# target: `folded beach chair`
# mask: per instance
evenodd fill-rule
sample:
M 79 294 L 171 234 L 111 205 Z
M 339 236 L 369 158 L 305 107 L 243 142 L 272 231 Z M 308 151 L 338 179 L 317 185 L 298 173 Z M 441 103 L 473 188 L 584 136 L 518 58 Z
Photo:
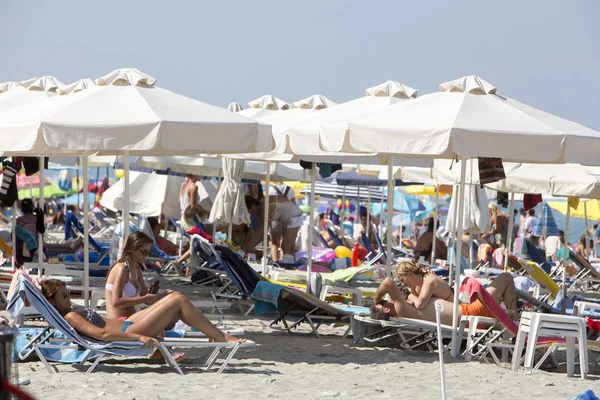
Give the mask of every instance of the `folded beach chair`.
M 359 240 L 363 248 L 365 248 L 368 252 L 366 259 L 369 261 L 365 264 L 372 265 L 376 262 L 380 261 L 384 256 L 384 251 L 376 252 L 372 247 L 371 243 L 366 234 L 363 231 L 360 236 Z
M 212 297 L 216 302 L 220 299 L 239 300 L 244 300 L 249 299 L 258 282 L 262 280 L 256 271 L 251 267 L 236 253 L 228 246 L 222 245 L 213 245 L 214 253 L 223 270 L 229 277 L 229 281 L 217 291 L 211 292 Z M 241 307 L 240 302 L 236 302 L 247 316 L 254 309 L 254 305 L 250 306 L 246 311 Z
M 545 253 L 536 247 L 528 238 L 524 240 L 525 245 L 525 249 L 524 254 L 531 260 L 538 264 L 546 273 L 550 273 L 552 269 L 551 265 L 546 261 L 545 257 Z
M 324 323 L 349 325 L 351 315 L 358 312 L 367 312 L 369 308 L 349 306 L 342 304 L 336 305 L 325 302 L 310 294 L 303 291 L 290 288 L 270 282 L 260 281 L 251 296 L 255 303 L 255 311 L 257 315 L 265 313 L 279 313 L 271 322 L 270 327 L 281 322 L 286 331 L 290 333 L 302 323 L 308 323 L 314 335 L 319 338 L 318 328 Z M 346 337 L 350 331 L 350 325 L 343 336 Z M 291 318 L 296 320 L 288 320 Z
M 34 350 L 49 372 L 53 372 L 40 349 L 65 348 L 66 346 L 47 343 L 53 334 L 47 334 L 53 330 L 61 333 L 72 343 L 71 348 L 82 348 L 88 352 L 82 363 L 93 357 L 97 357 L 91 366 L 86 372 L 91 373 L 105 355 L 135 357 L 146 356 L 151 353 L 153 349 L 145 348 L 141 343 L 130 341 L 116 342 L 104 342 L 78 334 L 59 313 L 44 297 L 41 292 L 26 279 L 19 277 L 16 293 L 11 299 L 8 309 L 13 314 L 17 314 L 24 305 L 26 298 L 31 304 L 48 322 L 52 328 L 38 339 L 33 345 Z M 221 350 L 230 350 L 229 355 L 216 373 L 220 373 L 228 364 L 240 347 L 254 347 L 256 343 L 249 341 L 242 343 L 215 343 L 200 339 L 186 339 L 168 338 L 159 342 L 158 347 L 168 364 L 176 370 L 179 374 L 183 374 L 183 372 L 167 348 L 173 347 L 190 348 L 204 348 L 213 350 L 207 361 L 206 370 L 213 366 Z
M 340 238 L 338 236 L 333 230 L 331 227 L 326 227 L 325 229 L 327 232 L 330 238 L 334 243 L 334 244 L 336 247 L 340 246 L 344 246 L 344 244 Z

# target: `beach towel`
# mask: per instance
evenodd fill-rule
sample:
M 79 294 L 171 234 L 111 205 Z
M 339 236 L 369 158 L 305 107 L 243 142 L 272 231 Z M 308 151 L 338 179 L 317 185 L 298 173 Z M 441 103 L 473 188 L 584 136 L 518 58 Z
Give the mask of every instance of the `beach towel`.
M 51 349 L 47 348 L 41 348 L 40 350 L 46 359 L 50 361 L 68 363 L 79 363 L 84 360 L 88 352 L 85 350 L 70 348 L 55 348 Z M 13 347 L 13 362 L 17 362 L 20 361 L 19 352 L 30 345 L 30 341 L 44 330 L 44 328 L 27 327 L 18 329 L 19 332 L 15 339 Z M 65 342 L 66 336 L 59 332 L 56 332 L 52 335 L 54 340 L 50 340 L 48 344 L 68 346 L 71 343 Z
M 279 302 L 280 294 L 284 286 L 264 281 L 259 281 L 251 296 L 254 302 L 256 315 L 267 313 L 277 312 L 279 309 Z
M 505 179 L 506 177 L 504 169 L 501 158 L 479 157 L 478 159 L 479 175 L 480 183 L 481 185 L 498 181 Z
M 322 274 L 323 280 L 326 283 L 332 283 L 341 281 L 348 282 L 358 275 L 368 272 L 372 268 L 368 267 L 356 267 L 352 268 L 340 269 L 328 274 Z

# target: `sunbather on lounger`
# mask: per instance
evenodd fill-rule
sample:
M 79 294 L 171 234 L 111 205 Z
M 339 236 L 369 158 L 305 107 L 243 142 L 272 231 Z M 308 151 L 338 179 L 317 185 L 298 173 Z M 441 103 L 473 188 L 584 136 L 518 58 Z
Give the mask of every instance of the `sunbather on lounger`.
M 169 293 L 161 294 L 149 293 L 148 289 L 145 284 L 142 273 L 142 265 L 150 253 L 153 242 L 151 238 L 141 231 L 137 231 L 129 236 L 123 250 L 122 255 L 118 262 L 109 269 L 106 282 L 106 300 L 107 316 L 110 318 L 120 318 L 124 319 L 130 316 L 136 312 L 135 306 L 143 304 L 153 304 Z
M 152 346 L 165 327 L 175 319 L 180 319 L 185 323 L 203 333 L 212 341 L 219 342 L 245 342 L 245 339 L 237 338 L 222 332 L 217 328 L 197 309 L 190 302 L 186 297 L 178 293 L 170 293 L 144 311 L 135 313 L 125 320 L 105 318 L 101 317 L 94 309 L 73 310 L 70 299 L 70 294 L 65 284 L 58 280 L 50 279 L 41 282 L 42 293 L 73 328 L 80 334 L 102 341 L 139 341 L 148 347 Z
M 400 270 L 399 278 L 411 291 L 407 298 L 402 291 L 391 278 L 386 278 L 379 287 L 375 296 L 375 307 L 382 308 L 384 312 L 393 317 L 401 317 L 428 320 L 426 321 L 436 322 L 435 301 L 439 301 L 443 304 L 442 319 L 443 324 L 451 324 L 453 305 L 453 292 L 449 285 L 442 281 L 446 287 L 445 291 L 436 279 L 438 277 L 428 277 L 430 274 L 413 266 L 405 265 Z M 490 286 L 486 289 L 499 304 L 503 299 L 509 315 L 516 315 L 516 292 L 512 276 L 507 273 L 498 276 Z M 494 317 L 478 299 L 475 303 L 467 304 L 462 304 L 458 311 L 461 315 Z M 382 299 L 387 293 L 391 301 L 387 302 Z M 445 297 L 434 297 L 435 293 Z M 413 264 L 412 262 L 400 264 Z M 406 271 L 405 275 L 401 274 Z

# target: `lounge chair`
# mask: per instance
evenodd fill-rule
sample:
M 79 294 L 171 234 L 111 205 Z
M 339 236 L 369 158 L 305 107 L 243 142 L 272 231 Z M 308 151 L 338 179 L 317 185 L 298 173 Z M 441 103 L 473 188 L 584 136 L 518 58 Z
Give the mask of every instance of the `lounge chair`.
M 468 293 L 472 303 L 478 298 L 494 316 L 497 321 L 504 327 L 500 330 L 495 330 L 495 325 L 489 329 L 482 335 L 471 343 L 465 351 L 465 354 L 482 358 L 489 354 L 491 355 L 497 365 L 500 366 L 500 361 L 493 350 L 499 348 L 504 350 L 513 351 L 515 346 L 513 343 L 500 343 L 501 339 L 507 334 L 516 337 L 519 329 L 517 325 L 504 311 L 495 301 L 492 297 L 479 283 L 476 279 L 468 278 L 462 282 L 460 292 Z M 534 366 L 532 370 L 538 369 L 549 355 L 554 359 L 553 354 L 556 350 L 565 346 L 565 339 L 558 337 L 538 337 L 536 344 L 536 348 L 546 350 L 545 354 L 539 362 Z M 518 354 L 513 354 L 513 369 L 523 361 L 525 357 Z M 599 342 L 589 342 L 585 344 L 589 350 L 600 351 Z M 586 365 L 582 370 L 588 370 Z M 478 347 L 479 351 L 475 351 Z
M 115 342 L 104 342 L 78 334 L 51 304 L 47 301 L 39 290 L 30 282 L 20 276 L 19 278 L 15 295 L 11 298 L 8 309 L 14 316 L 23 307 L 27 298 L 31 304 L 48 322 L 55 329 L 73 343 L 70 348 L 82 348 L 89 351 L 81 364 L 94 356 L 98 356 L 86 373 L 91 373 L 105 355 L 135 357 L 148 356 L 153 350 L 145 347 L 140 343 L 131 341 Z M 231 350 L 228 356 L 217 372 L 222 372 L 240 347 L 254 347 L 256 343 L 249 341 L 242 343 L 215 343 L 200 339 L 186 339 L 168 338 L 159 342 L 157 346 L 168 364 L 175 369 L 178 373 L 183 375 L 183 372 L 169 351 L 168 347 L 195 348 L 205 348 L 213 350 L 207 361 L 206 370 L 213 366 L 221 350 Z M 53 371 L 40 349 L 66 348 L 66 346 L 51 344 L 46 341 L 34 342 L 33 347 L 38 356 L 49 372 Z

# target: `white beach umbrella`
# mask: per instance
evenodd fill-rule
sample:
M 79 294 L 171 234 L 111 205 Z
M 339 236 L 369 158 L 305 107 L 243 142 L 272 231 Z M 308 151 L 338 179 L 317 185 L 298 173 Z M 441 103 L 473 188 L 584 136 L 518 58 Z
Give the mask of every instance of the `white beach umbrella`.
M 417 96 L 418 91 L 395 81 L 390 81 L 365 89 L 366 96 L 337 105 L 314 114 L 311 118 L 297 123 L 286 129 L 285 136 L 289 142 L 291 153 L 296 154 L 314 154 L 318 144 L 319 132 L 323 124 L 329 124 L 333 125 L 330 136 L 320 136 L 324 139 L 329 139 L 334 142 L 347 130 L 347 122 L 351 119 L 367 113 L 381 110 Z M 335 146 L 335 151 L 339 151 L 341 146 Z M 322 150 L 317 147 L 317 151 Z
M 234 102 L 233 102 L 228 105 L 227 110 L 231 112 L 238 112 L 243 110 L 243 109 L 240 103 Z
M 45 76 L 38 78 L 33 78 L 19 83 L 13 82 L 7 82 L 0 85 L 0 114 L 9 112 L 13 110 L 29 104 L 33 104 L 57 95 L 57 90 L 64 85 L 55 77 Z M 40 207 L 44 207 L 43 185 L 44 179 L 43 159 L 40 159 Z M 16 231 L 13 229 L 12 244 L 14 249 L 16 246 Z M 16 205 L 13 205 L 13 225 L 16 225 Z M 38 241 L 43 243 L 43 236 L 40 234 Z M 39 256 L 40 267 L 43 258 Z M 19 140 L 19 137 L 13 137 L 13 140 Z M 41 267 L 38 273 L 41 277 Z M 13 256 L 13 264 L 14 262 L 14 254 Z
M 600 163 L 600 155 L 590 153 L 590 147 L 596 150 L 598 146 L 590 146 L 592 138 L 600 144 L 600 134 L 583 126 L 557 117 L 496 94 L 496 88 L 478 77 L 470 76 L 440 85 L 440 93 L 435 93 L 396 105 L 375 113 L 349 121 L 348 128 L 342 139 L 329 137 L 327 126 L 321 127 L 321 143 L 326 150 L 339 151 L 372 151 L 380 154 L 409 155 L 437 158 L 452 158 L 456 155 L 460 156 L 461 183 L 459 192 L 458 221 L 462 220 L 464 210 L 466 163 L 467 157 L 499 157 L 506 161 L 527 162 L 555 162 Z M 454 312 L 453 325 L 458 326 L 458 293 L 460 277 L 460 268 L 454 268 Z M 457 355 L 457 330 L 453 328 L 452 354 Z M 388 175 L 393 175 L 392 164 L 388 163 Z M 460 226 L 456 237 L 462 237 L 463 230 Z M 578 151 L 583 141 L 587 141 L 582 150 Z M 463 242 L 458 239 L 457 247 Z
M 286 111 L 295 108 L 293 104 L 271 95 L 264 95 L 249 102 L 250 108 L 236 112 L 239 114 L 251 118 L 258 119 L 278 111 Z
M 179 202 L 179 193 L 185 178 L 177 176 L 130 171 L 130 187 L 129 212 L 150 216 L 157 216 L 164 214 L 170 217 L 180 218 L 181 213 Z M 113 211 L 124 210 L 124 180 L 120 179 L 103 193 L 100 204 Z M 210 208 L 216 195 L 216 188 L 211 181 L 197 181 L 200 202 L 203 207 Z
M 90 78 L 85 78 L 64 86 L 58 89 L 57 92 L 60 95 L 65 95 L 74 93 L 93 87 L 97 86 L 96 82 Z
M 223 163 L 224 179 L 220 187 L 210 213 L 209 221 L 214 222 L 220 222 L 232 224 L 250 224 L 250 218 L 245 203 L 244 194 L 241 181 L 244 168 L 244 161 L 224 158 Z
M 269 151 L 273 146 L 269 127 L 247 118 L 155 86 L 155 79 L 135 69 L 120 69 L 98 79 L 97 86 L 64 96 L 58 96 L 0 114 L 0 150 L 8 154 L 84 154 L 96 151 L 111 154 L 126 151 L 133 153 L 160 154 L 177 154 L 199 152 L 229 153 L 255 151 Z
M 45 76 L 40 78 L 34 78 L 20 83 L 12 82 L 7 82 L 0 85 L 0 115 L 13 109 L 43 100 L 57 95 L 57 90 L 64 85 L 54 77 Z
M 201 155 L 196 157 L 186 156 L 143 156 L 139 157 L 135 160 L 135 164 L 141 166 L 161 170 L 171 169 L 172 171 L 185 174 L 190 174 L 209 177 L 217 177 L 221 176 L 222 166 L 222 162 L 221 158 L 207 155 Z
M 440 85 L 440 92 L 426 95 L 409 102 L 404 102 L 368 116 L 351 120 L 343 139 L 328 137 L 330 131 L 327 126 L 321 128 L 323 149 L 338 151 L 371 151 L 379 153 L 402 155 L 419 155 L 423 157 L 451 158 L 455 155 L 467 157 L 499 157 L 507 161 L 524 162 L 569 162 L 585 164 L 600 164 L 600 157 L 591 140 L 600 140 L 600 133 L 576 123 L 554 116 L 498 94 L 494 86 L 476 76 L 468 76 Z
M 5 92 L 16 88 L 21 87 L 21 86 L 18 82 L 12 81 L 8 81 L 10 82 L 0 82 L 0 94 Z

